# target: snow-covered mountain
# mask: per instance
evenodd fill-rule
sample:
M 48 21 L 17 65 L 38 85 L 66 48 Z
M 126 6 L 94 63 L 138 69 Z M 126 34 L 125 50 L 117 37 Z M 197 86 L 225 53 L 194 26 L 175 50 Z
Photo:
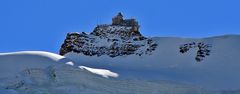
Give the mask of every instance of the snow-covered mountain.
M 108 24 L 98 25 L 90 34 L 84 33 L 86 32 L 79 33 L 75 32 L 71 33 L 68 33 L 64 42 L 61 47 L 60 51 L 60 55 L 64 55 L 68 53 L 69 52 L 81 53 L 87 56 L 98 56 L 107 55 L 111 57 L 115 57 L 120 56 L 135 54 L 140 56 L 144 54 L 149 54 L 156 49 L 157 45 L 151 38 L 147 38 L 143 36 L 142 35 L 139 31 L 139 26 L 136 20 L 134 19 L 124 19 L 123 20 L 121 12 L 115 18 L 114 16 L 113 20 L 112 24 Z
M 0 93 L 3 94 L 77 94 L 86 94 L 239 94 L 239 73 L 238 75 L 239 67 L 239 54 L 238 50 L 240 45 L 236 43 L 240 40 L 240 36 L 236 35 L 228 35 L 201 39 L 196 39 L 174 38 L 164 37 L 152 38 L 159 46 L 150 54 L 145 54 L 140 56 L 136 54 L 113 57 L 109 57 L 108 55 L 96 56 L 89 56 L 79 53 L 70 52 L 63 56 L 47 52 L 36 51 L 32 51 L 8 53 L 0 53 Z M 183 43 L 192 43 L 193 41 L 197 43 L 203 42 L 211 45 L 211 54 L 202 61 L 198 62 L 194 59 L 199 49 L 194 47 L 184 54 L 179 51 Z
M 104 68 L 109 69 L 118 73 L 120 79 L 133 79 L 156 80 L 168 80 L 186 83 L 189 83 L 206 88 L 211 89 L 219 90 L 224 89 L 240 89 L 240 74 L 237 72 L 240 71 L 240 51 L 239 53 L 240 45 L 238 42 L 240 41 L 240 35 L 226 35 L 224 36 L 213 37 L 207 38 L 198 39 L 184 38 L 162 37 L 158 37 L 152 38 L 158 46 L 151 54 L 145 54 L 140 56 L 134 54 L 115 57 L 109 57 L 108 55 L 98 56 L 88 56 L 80 53 L 70 52 L 64 56 L 68 58 L 80 65 L 83 65 L 91 67 Z M 184 44 L 192 43 L 193 42 L 200 43 L 204 43 L 210 45 L 210 53 L 207 57 L 206 55 L 203 60 L 199 62 L 195 59 L 198 54 L 199 48 L 190 48 L 189 52 L 183 53 L 180 52 L 180 47 Z
M 113 20 L 112 24 L 104 25 L 99 25 L 90 33 L 69 33 L 60 49 L 60 54 L 74 61 L 79 65 L 108 69 L 119 73 L 119 79 L 130 79 L 153 80 L 169 80 L 184 83 L 188 83 L 210 89 L 218 90 L 231 89 L 240 89 L 240 74 L 237 72 L 240 71 L 240 44 L 238 43 L 240 40 L 240 35 L 227 35 L 205 38 L 187 38 L 165 37 L 154 37 L 150 38 L 142 35 L 139 30 L 139 26 L 135 19 L 123 19 L 122 14 L 118 14 Z
M 29 51 L 6 53 L 0 53 L 0 94 L 240 94 L 240 74 L 237 72 L 240 71 L 240 35 L 227 35 L 205 38 L 187 38 L 165 37 L 147 37 L 142 35 L 139 30 L 138 22 L 134 19 L 123 19 L 123 15 L 120 13 L 112 19 L 112 24 L 99 25 L 89 34 L 83 32 L 79 33 L 75 32 L 67 34 L 66 38 L 60 48 L 59 55 L 53 53 L 38 51 Z
M 195 86 L 184 84 L 175 83 L 166 81 L 158 81 L 136 80 L 121 80 L 114 78 L 105 78 L 109 76 L 112 77 L 117 77 L 115 73 L 105 69 L 97 69 L 91 68 L 84 66 L 78 66 L 73 62 L 66 58 L 52 53 L 36 51 L 29 51 L 25 52 L 5 53 L 0 53 L 0 93 L 3 94 L 218 94 L 215 92 L 209 91 Z

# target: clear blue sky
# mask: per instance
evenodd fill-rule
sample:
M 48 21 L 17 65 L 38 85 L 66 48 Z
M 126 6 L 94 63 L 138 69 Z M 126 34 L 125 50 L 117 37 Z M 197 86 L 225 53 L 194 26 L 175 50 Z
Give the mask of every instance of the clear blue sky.
M 117 12 L 121 11 L 128 18 L 134 17 L 138 20 L 141 26 L 141 32 L 146 36 L 167 36 L 190 37 L 203 37 L 227 34 L 240 34 L 240 0 L 0 0 L 0 52 L 18 51 L 27 50 L 43 50 L 57 53 L 64 39 L 67 32 L 79 32 L 83 31 L 88 32 L 92 31 L 96 24 L 107 23 L 111 23 L 111 19 Z

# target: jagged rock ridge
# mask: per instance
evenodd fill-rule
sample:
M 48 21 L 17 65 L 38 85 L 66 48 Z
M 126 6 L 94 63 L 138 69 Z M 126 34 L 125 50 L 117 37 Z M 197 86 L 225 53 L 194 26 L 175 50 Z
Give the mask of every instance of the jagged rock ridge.
M 75 32 L 71 33 L 68 33 L 64 42 L 61 47 L 60 51 L 60 55 L 64 55 L 69 52 L 72 52 L 81 53 L 85 55 L 91 56 L 95 55 L 99 56 L 103 55 L 107 55 L 111 57 L 115 57 L 118 56 L 135 54 L 140 56 L 144 54 L 149 54 L 156 49 L 157 45 L 153 40 L 145 37 L 139 32 L 139 27 L 138 22 L 134 19 L 123 19 L 122 13 L 118 13 L 118 15 L 112 18 L 112 24 L 109 24 L 97 25 L 93 31 L 89 34 L 85 33 L 86 32 L 79 33 Z
M 179 48 L 181 53 L 186 53 L 187 52 L 192 48 L 197 48 L 198 49 L 197 54 L 195 58 L 196 61 L 198 62 L 202 61 L 205 57 L 210 55 L 211 49 L 210 51 L 211 45 L 210 44 L 206 44 L 202 42 L 197 43 L 195 42 L 191 42 L 193 43 L 188 43 L 180 46 Z

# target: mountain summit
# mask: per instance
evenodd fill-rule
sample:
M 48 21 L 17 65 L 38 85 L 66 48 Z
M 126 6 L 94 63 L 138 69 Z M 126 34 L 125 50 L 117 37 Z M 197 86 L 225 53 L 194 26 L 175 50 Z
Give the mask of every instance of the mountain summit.
M 97 25 L 93 31 L 89 34 L 88 34 L 84 32 L 78 33 L 76 32 L 68 33 L 64 42 L 61 47 L 60 51 L 60 55 L 64 55 L 69 52 L 74 52 L 83 54 L 88 56 L 92 56 L 97 55 L 97 56 L 106 55 L 113 57 L 127 55 L 133 54 L 141 56 L 143 54 L 149 54 L 156 49 L 157 45 L 153 40 L 145 37 L 139 32 L 139 27 L 140 27 L 138 23 L 135 19 L 124 19 L 122 13 L 118 13 L 115 17 L 112 18 L 112 24 L 105 24 Z

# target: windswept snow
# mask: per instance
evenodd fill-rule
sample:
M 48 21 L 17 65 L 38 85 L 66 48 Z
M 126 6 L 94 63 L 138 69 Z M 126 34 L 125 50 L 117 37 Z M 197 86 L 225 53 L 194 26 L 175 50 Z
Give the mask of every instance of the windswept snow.
M 17 91 L 13 90 L 8 90 L 1 88 L 0 89 L 0 94 L 19 94 Z
M 35 51 L 24 51 L 22 52 L 3 53 L 0 53 L 0 78 L 4 77 L 13 76 L 21 71 L 26 70 L 24 69 L 35 68 L 45 68 L 49 66 L 57 64 L 57 63 L 69 61 L 69 62 L 71 61 L 67 59 L 62 56 L 47 52 Z
M 62 56 L 47 52 L 33 51 L 24 52 L 6 53 L 0 54 L 0 93 L 3 94 L 214 94 L 216 93 L 201 88 L 189 85 L 175 83 L 164 81 L 160 82 L 158 81 L 136 80 L 121 80 L 114 78 L 103 78 L 106 77 L 117 77 L 118 75 L 108 70 L 102 69 L 96 69 L 88 67 L 82 66 L 79 68 L 75 66 L 74 62 Z M 94 74 L 98 74 L 104 76 L 104 77 L 99 76 Z
M 144 55 L 140 56 L 134 55 L 120 56 L 112 58 L 107 56 L 88 56 L 81 54 L 69 53 L 64 56 L 74 61 L 76 65 L 80 65 L 99 68 L 110 69 L 110 70 L 118 73 L 120 79 L 131 79 L 154 80 L 168 80 L 185 83 L 189 83 L 206 88 L 215 90 L 240 89 L 240 73 L 239 75 L 240 67 L 240 45 L 239 43 L 240 39 L 240 35 L 227 35 L 223 36 L 213 37 L 208 38 L 198 39 L 184 38 L 162 37 L 156 37 L 152 39 L 158 44 L 158 46 L 155 51 L 153 51 L 151 55 Z M 211 45 L 211 52 L 210 56 L 205 57 L 202 62 L 195 62 L 195 57 L 198 49 L 190 49 L 188 53 L 183 54 L 179 52 L 179 47 L 183 44 L 190 43 L 192 42 L 202 42 Z
M 66 62 L 68 63 L 64 63 L 68 65 L 74 66 L 74 63 L 72 62 Z
M 102 76 L 106 78 L 111 77 L 118 77 L 118 74 L 105 69 L 100 69 L 92 68 L 84 66 L 79 66 L 80 69 L 85 69 L 95 74 L 97 74 Z
M 45 57 L 49 58 L 53 60 L 57 61 L 66 57 L 62 56 L 61 56 L 53 53 L 41 51 L 21 51 L 19 52 L 14 52 L 4 53 L 0 53 L 0 56 L 8 56 L 13 55 L 11 56 L 20 55 L 31 55 Z
M 238 72 L 240 69 L 240 52 L 237 50 L 240 49 L 239 40 L 240 42 L 240 36 L 222 36 L 213 38 L 197 39 L 171 38 L 152 38 L 158 43 L 158 47 L 151 55 L 135 56 L 137 55 L 121 56 L 113 58 L 106 56 L 86 56 L 81 54 L 71 53 L 65 55 L 67 56 L 62 56 L 48 52 L 36 51 L 28 51 L 8 53 L 0 53 L 0 93 L 3 94 L 238 94 L 240 86 L 240 76 Z M 193 49 L 184 55 L 179 52 L 179 45 L 190 42 L 203 42 L 212 45 L 211 55 L 203 60 L 202 62 L 198 63 L 194 60 L 196 50 Z M 214 92 L 210 89 L 223 90 L 225 91 L 218 91 Z
M 70 60 L 64 57 L 53 53 L 40 51 L 23 51 L 21 52 L 4 53 L 0 53 L 0 66 L 1 64 L 0 73 L 0 78 L 8 76 L 13 76 L 19 72 L 25 70 L 25 69 L 36 68 L 45 68 L 54 65 L 60 64 L 64 64 L 74 66 L 74 63 Z M 100 69 L 92 68 L 84 66 L 80 66 L 79 68 L 83 69 L 87 69 L 86 70 L 96 74 L 107 78 L 110 77 L 118 77 L 118 74 L 105 69 Z

